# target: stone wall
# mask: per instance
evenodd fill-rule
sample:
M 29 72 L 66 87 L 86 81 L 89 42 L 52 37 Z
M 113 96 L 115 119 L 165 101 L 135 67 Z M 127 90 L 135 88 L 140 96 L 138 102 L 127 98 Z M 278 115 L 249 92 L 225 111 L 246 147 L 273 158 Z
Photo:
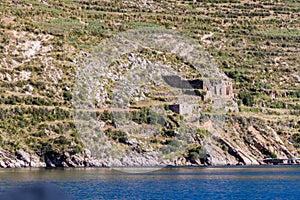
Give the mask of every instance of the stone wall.
M 193 89 L 204 90 L 208 92 L 206 98 L 218 97 L 223 98 L 234 98 L 232 84 L 231 82 L 227 80 L 217 79 L 205 79 L 201 80 L 199 79 L 189 80 L 185 80 L 178 76 L 174 75 L 170 76 L 163 76 L 164 81 L 170 86 L 173 87 L 181 89 Z
M 172 104 L 174 105 L 170 105 L 169 108 L 171 110 L 175 113 L 179 114 L 185 117 L 185 119 L 188 119 L 192 117 L 198 117 L 199 115 L 200 108 L 198 104 Z
M 178 76 L 174 75 L 170 76 L 163 76 L 164 81 L 170 86 L 173 87 L 183 89 L 203 89 L 203 80 L 196 79 L 194 80 L 185 80 Z
M 204 79 L 203 86 L 204 90 L 207 90 L 207 94 L 205 98 L 211 98 L 215 97 L 220 98 L 226 98 L 231 99 L 234 97 L 232 84 L 230 81 L 226 80 L 212 80 L 206 79 L 205 81 Z

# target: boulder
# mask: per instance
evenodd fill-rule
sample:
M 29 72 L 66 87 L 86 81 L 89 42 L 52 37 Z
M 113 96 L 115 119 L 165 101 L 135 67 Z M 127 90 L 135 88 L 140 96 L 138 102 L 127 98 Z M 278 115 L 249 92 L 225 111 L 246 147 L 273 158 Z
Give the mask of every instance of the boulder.
M 0 159 L 0 167 L 2 168 L 6 168 L 8 166 L 5 164 L 6 163 L 2 161 L 2 159 Z
M 20 149 L 17 151 L 17 155 L 18 159 L 23 161 L 27 163 L 30 163 L 31 162 L 31 158 L 30 154 L 26 152 L 22 149 Z

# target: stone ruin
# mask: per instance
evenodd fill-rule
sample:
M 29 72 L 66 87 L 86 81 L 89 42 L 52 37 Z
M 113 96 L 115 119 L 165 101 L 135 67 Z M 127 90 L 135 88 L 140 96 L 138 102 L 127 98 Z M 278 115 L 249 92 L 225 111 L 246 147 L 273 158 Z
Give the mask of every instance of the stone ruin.
M 210 98 L 225 98 L 232 99 L 234 96 L 233 91 L 232 84 L 230 81 L 222 79 L 202 79 L 204 80 L 199 79 L 189 80 L 185 80 L 178 76 L 174 75 L 170 76 L 163 76 L 164 81 L 170 86 L 175 88 L 182 89 L 199 90 L 206 91 L 207 95 L 206 93 L 205 99 Z
M 231 81 L 219 79 L 215 80 L 210 79 L 206 79 L 205 81 L 204 79 L 204 87 L 203 89 L 208 92 L 207 93 L 206 98 L 212 98 L 233 99 L 234 97 L 233 89 Z
M 207 93 L 202 100 L 211 99 L 211 101 L 214 105 L 214 108 L 218 109 L 223 108 L 225 104 L 229 102 L 233 104 L 233 100 L 234 96 L 232 84 L 230 81 L 223 79 L 201 79 L 187 80 L 175 75 L 170 76 L 164 76 L 163 78 L 166 83 L 170 86 L 176 88 L 184 90 L 200 91 L 204 91 Z M 180 98 L 178 103 L 170 105 L 169 109 L 176 113 L 180 114 L 189 118 L 194 117 L 198 114 L 199 116 L 200 109 L 200 105 L 194 102 L 180 101 Z M 236 104 L 226 110 L 237 110 Z M 196 96 L 196 92 L 192 93 Z M 183 98 L 185 97 L 180 97 Z

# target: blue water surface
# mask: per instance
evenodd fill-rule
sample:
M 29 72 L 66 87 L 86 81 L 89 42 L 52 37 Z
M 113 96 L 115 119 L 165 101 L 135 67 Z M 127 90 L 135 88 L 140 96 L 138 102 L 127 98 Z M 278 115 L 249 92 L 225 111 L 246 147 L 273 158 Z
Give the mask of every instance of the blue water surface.
M 127 173 L 119 170 L 111 169 L 54 169 L 49 170 L 43 169 L 0 169 L 0 199 L 23 199 L 30 192 L 37 193 L 43 195 L 43 199 L 40 196 L 35 199 L 45 200 L 52 199 L 92 200 L 97 199 L 219 199 L 300 199 L 300 166 L 266 166 L 262 167 L 231 167 L 197 168 L 193 167 L 189 168 L 166 168 L 146 173 Z M 31 200 L 35 200 L 29 194 Z M 31 188 L 31 190 L 24 190 L 27 188 Z

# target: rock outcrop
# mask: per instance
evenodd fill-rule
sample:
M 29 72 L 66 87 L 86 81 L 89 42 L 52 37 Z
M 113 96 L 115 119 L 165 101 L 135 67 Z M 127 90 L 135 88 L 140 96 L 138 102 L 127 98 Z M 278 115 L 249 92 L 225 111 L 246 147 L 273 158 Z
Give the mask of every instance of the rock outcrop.
M 44 162 L 40 161 L 40 157 L 38 155 L 34 154 L 30 154 L 22 149 L 20 149 L 14 154 L 12 154 L 12 153 L 5 150 L 0 150 L 0 167 L 3 168 L 12 168 L 31 167 L 45 167 L 46 165 Z

